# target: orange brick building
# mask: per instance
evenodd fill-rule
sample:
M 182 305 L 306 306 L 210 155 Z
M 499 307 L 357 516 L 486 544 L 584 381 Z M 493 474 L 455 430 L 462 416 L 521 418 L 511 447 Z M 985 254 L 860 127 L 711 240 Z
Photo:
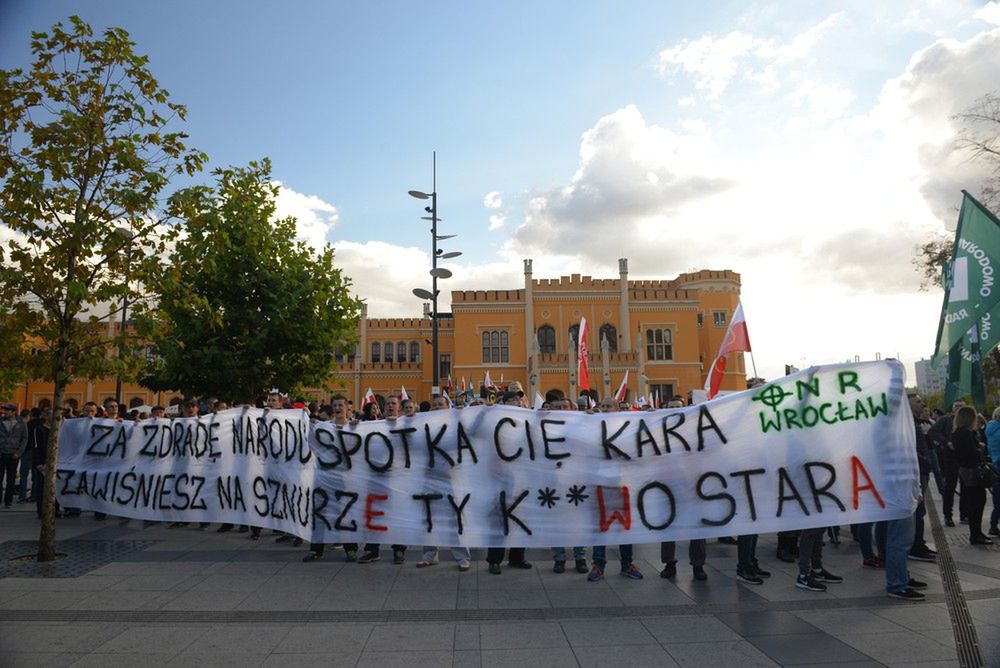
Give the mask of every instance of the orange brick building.
M 442 385 L 450 375 L 456 390 L 463 380 L 478 387 L 487 372 L 495 384 L 520 381 L 530 397 L 556 387 L 577 398 L 576 343 L 581 316 L 589 323 L 588 350 L 591 385 L 602 397 L 614 393 L 628 370 L 630 391 L 651 398 L 655 390 L 662 400 L 703 386 L 708 366 L 716 354 L 740 298 L 740 275 L 728 270 L 685 273 L 672 280 L 628 280 L 627 259 L 620 259 L 618 278 L 595 278 L 575 274 L 554 279 L 532 277 L 532 260 L 524 260 L 524 285 L 513 289 L 452 291 L 452 313 L 439 314 L 439 349 Z M 431 321 L 426 304 L 423 318 L 369 318 L 362 310 L 356 353 L 339 359 L 334 383 L 357 407 L 369 386 L 378 395 L 398 394 L 403 387 L 412 398 L 427 399 L 432 395 Z M 114 378 L 95 381 L 77 381 L 68 388 L 66 398 L 79 403 L 114 395 Z M 167 404 L 176 393 L 154 393 L 137 386 L 123 386 L 123 403 Z M 20 405 L 38 406 L 39 400 L 52 395 L 52 385 L 32 380 L 12 397 Z M 729 363 L 722 389 L 738 390 L 747 388 L 742 354 L 735 354 Z M 302 394 L 319 401 L 329 399 L 330 391 L 308 390 Z

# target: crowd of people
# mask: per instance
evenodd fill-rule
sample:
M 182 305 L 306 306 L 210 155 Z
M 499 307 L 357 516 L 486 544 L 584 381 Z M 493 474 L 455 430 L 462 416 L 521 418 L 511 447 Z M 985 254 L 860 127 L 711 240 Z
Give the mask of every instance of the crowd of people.
M 924 495 L 932 478 L 942 498 L 944 522 L 953 528 L 954 497 L 959 496 L 959 521 L 968 525 L 971 545 L 990 545 L 990 536 L 1000 536 L 1000 481 L 991 482 L 970 474 L 988 464 L 1000 467 L 1000 407 L 988 419 L 960 401 L 953 404 L 951 413 L 931 412 L 917 393 L 908 396 L 915 423 L 915 447 L 920 473 L 920 501 L 914 514 L 903 519 L 851 525 L 852 538 L 859 543 L 862 567 L 884 570 L 888 596 L 908 600 L 922 600 L 925 583 L 910 577 L 907 561 L 935 562 L 937 553 L 926 544 Z M 42 490 L 52 410 L 46 406 L 19 412 L 15 404 L 0 404 L 0 458 L 4 507 L 11 507 L 16 491 L 18 503 L 34 502 L 41 517 Z M 348 399 L 337 394 L 327 403 L 305 403 L 274 391 L 252 404 L 239 402 L 234 405 L 273 409 L 293 408 L 309 411 L 311 420 L 343 426 L 365 420 L 394 420 L 426 411 L 451 410 L 491 402 L 531 409 L 521 385 L 515 381 L 484 398 L 460 394 L 453 401 L 446 395 L 436 395 L 429 401 L 417 402 L 405 396 L 378 396 L 357 411 Z M 839 526 L 779 532 L 775 559 L 799 565 L 795 586 L 819 593 L 844 580 L 823 567 L 823 548 L 827 540 L 839 543 Z M 761 585 L 772 574 L 761 567 L 757 554 L 758 535 L 723 537 L 719 541 L 737 545 L 736 579 L 746 585 Z M 557 388 L 546 393 L 540 410 L 557 411 L 585 410 L 599 414 L 639 408 L 611 397 L 598 401 L 594 395 L 584 395 L 575 403 Z M 121 414 L 117 400 L 110 398 L 101 403 L 87 402 L 79 412 L 64 406 L 65 417 L 143 420 L 168 416 L 164 406 Z M 342 549 L 348 562 L 371 564 L 380 560 L 381 544 L 312 544 L 302 561 L 311 562 L 324 558 L 327 547 Z M 607 547 L 594 545 L 588 565 L 585 546 L 573 546 L 572 568 L 592 582 L 606 577 Z M 500 575 L 505 555 L 509 569 L 532 569 L 523 548 L 489 548 L 485 554 L 489 573 Z M 180 418 L 229 409 L 229 403 L 211 397 L 203 401 L 185 400 L 178 405 Z M 706 540 L 689 540 L 688 553 L 693 579 L 705 581 Z M 672 579 L 677 576 L 676 544 L 666 541 L 660 545 L 661 578 Z M 621 545 L 618 550 L 622 577 L 642 580 L 643 575 L 633 560 L 633 545 Z M 451 555 L 460 571 L 470 570 L 473 561 L 468 547 L 450 547 Z M 416 568 L 428 568 L 439 563 L 439 546 L 423 546 Z M 570 558 L 565 546 L 551 548 L 554 573 L 565 573 Z M 394 564 L 405 564 L 407 545 L 391 545 Z M 981 526 L 989 486 L 993 503 L 986 534 Z M 301 545 L 302 539 L 280 532 L 275 541 Z M 242 526 L 238 530 L 260 541 L 261 528 Z M 676 396 L 666 403 L 666 408 L 684 408 L 684 397 Z M 216 531 L 223 534 L 237 528 L 231 524 L 222 524 Z M 81 511 L 65 508 L 65 517 L 78 517 Z M 170 527 L 183 528 L 189 523 L 175 522 Z M 197 529 L 206 530 L 210 523 L 201 522 Z M 102 521 L 107 516 L 95 512 L 95 518 Z

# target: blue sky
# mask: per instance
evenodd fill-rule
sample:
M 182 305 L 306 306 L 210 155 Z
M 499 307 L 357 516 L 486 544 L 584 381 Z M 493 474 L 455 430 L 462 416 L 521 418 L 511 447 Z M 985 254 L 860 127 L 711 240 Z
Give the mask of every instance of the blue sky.
M 437 150 L 441 232 L 460 234 L 446 249 L 463 250 L 448 288 L 519 287 L 523 257 L 534 258 L 536 278 L 574 271 L 616 277 L 617 257 L 629 257 L 633 278 L 669 277 L 694 268 L 730 268 L 743 274 L 743 298 L 759 370 L 773 376 L 783 365 L 900 355 L 908 363 L 930 353 L 941 295 L 918 291 L 919 277 L 909 264 L 916 243 L 954 227 L 960 188 L 978 191 L 986 172 L 950 150 L 957 129 L 951 116 L 997 86 L 1000 10 L 995 2 L 800 3 L 467 3 L 59 2 L 6 0 L 0 4 L 0 68 L 30 63 L 29 34 L 77 12 L 97 30 L 114 24 L 128 30 L 156 77 L 189 112 L 184 128 L 216 166 L 237 165 L 268 155 L 283 189 L 281 211 L 299 216 L 301 236 L 313 243 L 331 242 L 373 315 L 417 315 L 422 307 L 409 288 L 426 283 L 429 241 L 421 204 L 405 195 L 408 189 L 431 189 L 431 152 Z

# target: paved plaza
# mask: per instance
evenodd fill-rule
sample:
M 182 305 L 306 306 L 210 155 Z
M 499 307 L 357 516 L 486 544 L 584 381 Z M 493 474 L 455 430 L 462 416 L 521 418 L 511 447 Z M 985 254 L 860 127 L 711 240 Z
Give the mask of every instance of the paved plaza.
M 709 541 L 707 582 L 694 582 L 681 546 L 676 580 L 661 579 L 657 545 L 636 546 L 636 563 L 647 577 L 639 582 L 617 576 L 616 549 L 609 549 L 608 578 L 593 584 L 575 573 L 554 574 L 548 550 L 528 550 L 534 570 L 505 570 L 500 577 L 487 573 L 483 550 L 474 550 L 474 568 L 465 574 L 445 560 L 430 569 L 415 569 L 419 548 L 410 548 L 405 566 L 393 565 L 387 544 L 381 561 L 370 565 L 346 563 L 343 550 L 330 550 L 321 562 L 301 563 L 306 550 L 276 543 L 268 532 L 256 543 L 243 534 L 199 531 L 196 524 L 177 529 L 111 518 L 101 524 L 91 516 L 59 520 L 60 548 L 71 556 L 50 567 L 9 561 L 37 539 L 37 522 L 31 505 L 0 511 L 0 608 L 0 664 L 5 667 L 50 666 L 365 666 L 390 667 L 585 666 L 939 666 L 958 665 L 954 633 L 937 565 L 910 561 L 913 576 L 929 582 L 927 602 L 911 603 L 886 598 L 883 572 L 862 568 L 858 547 L 844 526 L 840 545 L 826 545 L 826 568 L 846 578 L 823 594 L 794 588 L 795 565 L 776 561 L 774 536 L 763 536 L 758 554 L 773 576 L 761 587 L 735 582 L 736 547 Z M 986 664 L 1000 667 L 1000 546 L 970 548 L 962 526 L 945 530 Z

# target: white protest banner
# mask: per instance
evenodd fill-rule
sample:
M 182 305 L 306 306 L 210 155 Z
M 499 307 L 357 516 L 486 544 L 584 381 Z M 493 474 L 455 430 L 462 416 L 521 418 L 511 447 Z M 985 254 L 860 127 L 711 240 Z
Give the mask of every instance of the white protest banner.
M 754 533 L 894 519 L 913 513 L 919 492 L 913 419 L 904 392 L 903 367 L 896 361 L 814 367 L 756 388 L 683 409 L 595 414 L 530 410 L 500 405 L 437 411 L 391 421 L 380 420 L 337 428 L 331 423 L 310 424 L 304 411 L 237 409 L 198 418 L 130 423 L 88 418 L 66 421 L 61 438 L 57 494 L 64 505 L 141 519 L 172 521 L 217 521 L 273 528 L 317 542 L 384 542 L 454 546 L 557 546 L 640 543 Z

